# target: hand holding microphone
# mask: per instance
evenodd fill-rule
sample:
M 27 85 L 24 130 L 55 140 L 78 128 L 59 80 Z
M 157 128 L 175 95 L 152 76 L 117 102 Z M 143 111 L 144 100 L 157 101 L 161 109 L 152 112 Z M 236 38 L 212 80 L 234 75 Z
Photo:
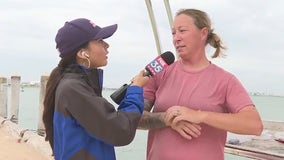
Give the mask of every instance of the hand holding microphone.
M 137 86 L 142 87 L 149 81 L 149 77 L 148 76 L 144 76 L 145 71 L 143 70 L 141 71 L 140 72 L 140 73 L 133 78 L 130 85 L 132 86 L 133 85 Z
M 120 104 L 120 103 L 123 99 L 125 97 L 126 91 L 129 85 L 137 85 L 141 87 L 143 87 L 147 82 L 146 78 L 147 79 L 150 79 L 145 77 L 149 77 L 154 76 L 157 74 L 162 71 L 174 62 L 175 58 L 172 52 L 168 51 L 162 54 L 157 57 L 146 66 L 144 71 L 141 71 L 139 75 L 136 76 L 133 80 L 131 84 L 125 84 L 122 86 L 116 91 L 110 95 L 111 98 L 115 103 Z

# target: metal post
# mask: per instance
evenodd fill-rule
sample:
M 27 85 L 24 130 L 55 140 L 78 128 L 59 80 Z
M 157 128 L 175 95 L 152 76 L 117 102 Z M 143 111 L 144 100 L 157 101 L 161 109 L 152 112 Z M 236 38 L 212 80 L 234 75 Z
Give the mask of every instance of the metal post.
M 156 44 L 157 51 L 160 56 L 161 53 L 161 47 L 159 37 L 157 28 L 155 19 L 152 6 L 151 1 L 152 0 L 145 0 L 147 7 L 149 15 L 150 18 L 153 31 Z
M 171 31 L 173 27 L 173 18 L 170 6 L 169 0 L 164 0 L 164 3 L 166 10 L 169 22 L 170 27 Z M 176 55 L 177 59 L 179 57 L 177 53 Z
M 164 0 L 164 4 L 166 9 L 169 22 L 171 28 L 172 30 L 173 20 L 172 14 L 169 2 L 169 0 Z

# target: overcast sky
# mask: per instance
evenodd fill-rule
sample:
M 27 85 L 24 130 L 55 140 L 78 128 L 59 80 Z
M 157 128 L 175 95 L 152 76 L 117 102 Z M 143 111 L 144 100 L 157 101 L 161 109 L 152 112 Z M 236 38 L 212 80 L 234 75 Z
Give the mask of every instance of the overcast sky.
M 85 17 L 91 20 L 100 26 L 105 26 L 117 23 L 119 28 L 114 35 L 106 40 L 110 45 L 108 59 L 108 66 L 104 67 L 104 87 L 119 87 L 124 83 L 128 83 L 130 79 L 142 69 L 153 59 L 157 56 L 157 51 L 154 37 L 146 5 L 145 0 L 34 0 L 1 0 L 0 3 L 0 76 L 9 78 L 13 75 L 20 75 L 22 82 L 36 81 L 40 80 L 41 75 L 49 73 L 59 62 L 58 52 L 55 48 L 55 43 L 54 38 L 59 28 L 63 26 L 64 22 L 77 18 Z M 216 1 L 208 0 L 170 0 L 171 9 L 173 15 L 181 8 L 193 8 L 200 9 L 208 13 L 212 21 L 213 27 L 216 33 L 220 35 L 227 48 L 227 57 L 219 59 L 209 59 L 214 63 L 222 67 L 237 76 L 249 92 L 264 92 L 269 94 L 284 95 L 284 55 L 283 51 L 284 39 L 284 9 L 283 11 L 284 1 L 280 0 L 220 0 Z M 168 20 L 163 0 L 152 0 L 152 2 L 160 39 L 162 52 L 169 51 L 175 52 L 172 43 L 171 31 Z M 208 48 L 208 56 L 210 56 L 214 50 Z

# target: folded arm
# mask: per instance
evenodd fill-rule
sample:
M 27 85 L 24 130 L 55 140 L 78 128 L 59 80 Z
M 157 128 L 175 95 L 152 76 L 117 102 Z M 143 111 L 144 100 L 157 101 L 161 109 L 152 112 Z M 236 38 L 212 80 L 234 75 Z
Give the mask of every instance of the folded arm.
M 237 113 L 219 113 L 207 111 L 194 110 L 187 107 L 179 106 L 175 106 L 170 108 L 169 108 L 167 112 L 168 113 L 165 119 L 169 120 L 173 119 L 173 124 L 175 124 L 179 122 L 180 121 L 187 121 L 198 124 L 200 123 L 204 123 L 213 127 L 228 131 L 234 133 L 241 134 L 260 135 L 263 129 L 263 125 L 260 117 L 257 111 L 254 106 L 247 106 L 245 107 Z
M 159 112 L 155 113 L 151 112 L 154 102 L 146 99 L 144 99 L 144 111 L 140 120 L 138 127 L 138 129 L 142 129 L 147 130 L 160 128 L 165 127 L 170 127 L 174 130 L 176 131 L 182 136 L 187 139 L 192 139 L 194 136 L 195 138 L 197 137 L 201 134 L 200 129 L 201 131 L 201 127 L 199 125 L 191 123 L 187 121 L 181 121 L 177 123 L 179 124 L 173 124 L 171 120 L 167 121 L 166 120 L 165 118 L 167 113 L 165 112 Z

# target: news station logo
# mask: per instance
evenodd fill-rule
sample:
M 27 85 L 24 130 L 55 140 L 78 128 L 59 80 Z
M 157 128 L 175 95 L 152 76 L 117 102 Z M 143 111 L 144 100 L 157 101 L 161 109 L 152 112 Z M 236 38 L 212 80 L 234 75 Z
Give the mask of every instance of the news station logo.
M 146 67 L 151 74 L 151 76 L 153 76 L 165 69 L 168 65 L 162 58 L 160 55 L 159 57 L 158 57 L 149 64 L 146 66 Z

